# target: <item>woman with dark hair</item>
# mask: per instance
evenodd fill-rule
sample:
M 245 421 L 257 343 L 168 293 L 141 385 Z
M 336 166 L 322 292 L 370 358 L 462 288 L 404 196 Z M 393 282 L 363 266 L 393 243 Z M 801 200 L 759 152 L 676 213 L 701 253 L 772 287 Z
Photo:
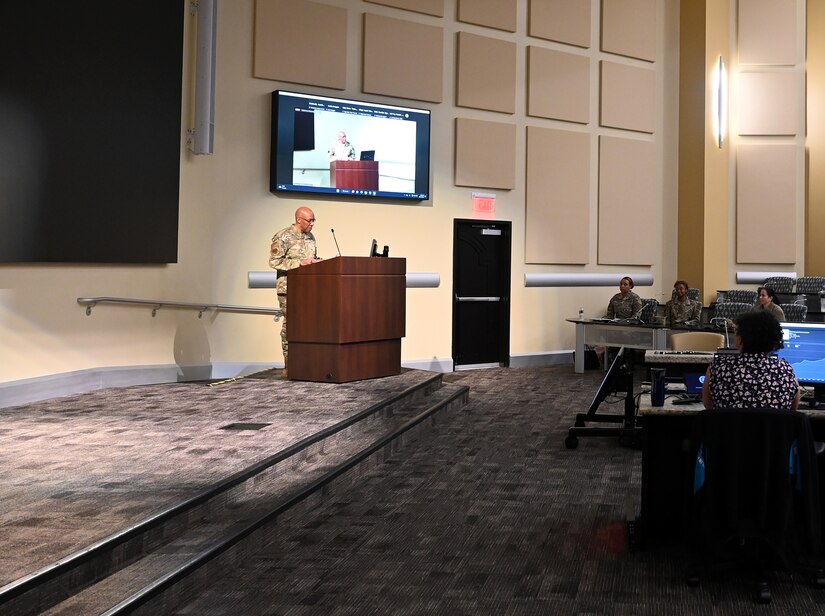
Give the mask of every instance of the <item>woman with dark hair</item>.
M 680 325 L 698 325 L 701 318 L 702 305 L 699 301 L 693 300 L 688 297 L 689 284 L 683 280 L 677 280 L 674 284 L 674 289 L 676 292 L 676 297 L 667 302 L 665 308 L 665 313 L 666 323 L 668 327 Z
M 759 287 L 758 292 L 758 302 L 754 309 L 758 311 L 764 311 L 772 315 L 778 321 L 784 321 L 786 317 L 783 310 L 779 305 L 775 303 L 776 297 L 775 291 L 769 287 Z
M 793 369 L 787 361 L 772 353 L 783 347 L 783 334 L 779 322 L 765 310 L 742 313 L 736 320 L 735 344 L 740 353 L 717 354 L 708 368 L 703 387 L 703 400 L 705 408 L 770 408 L 796 410 L 800 399 L 800 389 Z
M 619 292 L 612 297 L 607 308 L 607 318 L 628 319 L 636 316 L 642 311 L 642 302 L 640 297 L 632 291 L 634 283 L 631 277 L 627 276 L 620 279 Z

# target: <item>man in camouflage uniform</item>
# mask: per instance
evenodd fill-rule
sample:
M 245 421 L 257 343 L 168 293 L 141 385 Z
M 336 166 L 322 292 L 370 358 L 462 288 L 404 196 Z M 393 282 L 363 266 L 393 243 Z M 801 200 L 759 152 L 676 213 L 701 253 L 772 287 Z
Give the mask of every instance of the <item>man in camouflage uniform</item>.
M 683 280 L 677 280 L 673 287 L 676 291 L 676 297 L 666 303 L 665 311 L 666 323 L 669 328 L 678 325 L 698 325 L 701 318 L 702 303 L 698 301 L 688 298 L 688 291 L 689 287 L 687 282 Z
M 317 255 L 316 241 L 312 233 L 312 229 L 316 219 L 313 211 L 306 207 L 299 207 L 295 213 L 295 223 L 277 232 L 272 239 L 270 251 L 269 265 L 277 271 L 277 285 L 276 290 L 280 308 L 282 312 L 282 325 L 281 334 L 282 346 L 286 371 L 288 348 L 286 332 L 287 298 L 287 272 L 292 269 L 320 261 Z

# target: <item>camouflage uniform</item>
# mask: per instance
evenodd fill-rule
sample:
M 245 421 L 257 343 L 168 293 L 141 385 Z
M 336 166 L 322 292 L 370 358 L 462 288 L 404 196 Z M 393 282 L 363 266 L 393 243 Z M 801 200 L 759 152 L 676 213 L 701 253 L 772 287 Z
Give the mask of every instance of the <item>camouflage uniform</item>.
M 620 293 L 615 294 L 611 299 L 608 306 L 607 313 L 607 318 L 619 318 L 628 319 L 638 315 L 642 308 L 642 302 L 640 297 L 631 290 L 625 296 Z
M 676 325 L 683 324 L 687 321 L 700 321 L 702 305 L 701 302 L 685 297 L 685 301 L 680 301 L 676 299 L 671 300 L 666 303 L 665 310 L 666 323 L 670 327 Z
M 277 284 L 276 291 L 282 314 L 282 324 L 281 335 L 283 354 L 286 363 L 288 351 L 288 344 L 286 334 L 287 294 L 287 272 L 300 266 L 301 260 L 308 258 L 317 258 L 317 250 L 315 238 L 311 232 L 303 233 L 296 229 L 293 224 L 275 233 L 272 239 L 269 262 L 270 267 L 277 270 Z

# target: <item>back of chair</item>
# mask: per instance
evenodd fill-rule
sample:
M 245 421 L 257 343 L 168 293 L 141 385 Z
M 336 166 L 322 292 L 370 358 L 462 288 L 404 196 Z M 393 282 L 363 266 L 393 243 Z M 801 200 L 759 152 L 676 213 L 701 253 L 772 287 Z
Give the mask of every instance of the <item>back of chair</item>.
M 715 351 L 719 348 L 725 346 L 725 337 L 720 333 L 698 331 L 696 332 L 681 332 L 672 334 L 670 340 L 672 350 L 679 351 Z
M 825 290 L 825 277 L 813 276 L 804 276 L 797 279 L 796 293 L 807 294 L 818 294 Z
M 785 315 L 785 320 L 789 322 L 804 322 L 806 319 L 808 307 L 803 304 L 779 304 Z
M 793 293 L 795 279 L 790 277 L 778 276 L 766 278 L 762 286 L 768 287 L 779 293 Z
M 751 305 L 755 304 L 758 298 L 758 294 L 756 291 L 743 289 L 732 289 L 727 291 L 725 298 L 725 303 L 734 302 L 746 303 Z
M 728 301 L 716 304 L 713 316 L 733 320 L 741 314 L 748 311 L 753 310 L 754 306 L 752 303 L 746 303 Z
M 692 534 L 699 547 L 710 549 L 733 537 L 759 537 L 768 541 L 781 556 L 787 557 L 809 547 L 814 555 L 820 551 L 821 528 L 816 457 L 812 433 L 807 416 L 797 412 L 769 409 L 726 409 L 699 412 L 695 420 L 691 452 L 697 461 L 694 477 L 694 498 L 691 518 Z
M 651 323 L 656 315 L 658 308 L 658 301 L 655 299 L 642 299 L 643 307 L 639 317 L 640 322 L 645 323 Z

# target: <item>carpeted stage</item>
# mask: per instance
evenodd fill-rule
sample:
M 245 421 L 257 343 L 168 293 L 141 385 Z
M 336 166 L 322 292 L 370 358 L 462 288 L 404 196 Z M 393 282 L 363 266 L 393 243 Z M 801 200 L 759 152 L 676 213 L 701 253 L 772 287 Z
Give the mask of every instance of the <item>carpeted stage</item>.
M 150 584 L 157 571 L 181 571 L 212 543 L 241 531 L 247 538 L 163 590 L 163 598 L 128 604 L 118 612 L 191 615 L 320 614 L 752 614 L 754 610 L 752 581 L 736 574 L 691 590 L 684 584 L 685 555 L 679 551 L 628 552 L 624 522 L 639 510 L 641 453 L 610 438 L 586 438 L 571 452 L 563 441 L 576 413 L 586 410 L 602 375 L 598 370 L 579 375 L 568 367 L 483 370 L 442 375 L 409 370 L 396 377 L 339 385 L 284 381 L 277 370 L 213 386 L 201 382 L 111 389 L 0 410 L 0 497 L 4 506 L 0 516 L 0 613 L 37 613 L 36 600 L 47 614 L 100 614 Z M 184 503 L 192 506 L 161 528 L 104 558 L 111 569 L 128 568 L 48 609 L 64 589 L 59 560 L 82 559 L 77 555 Z M 771 613 L 818 613 L 825 593 L 779 574 L 772 583 L 773 605 L 758 609 Z M 38 594 L 25 578 L 39 570 L 59 588 Z M 214 501 L 210 489 L 229 478 L 236 483 Z

